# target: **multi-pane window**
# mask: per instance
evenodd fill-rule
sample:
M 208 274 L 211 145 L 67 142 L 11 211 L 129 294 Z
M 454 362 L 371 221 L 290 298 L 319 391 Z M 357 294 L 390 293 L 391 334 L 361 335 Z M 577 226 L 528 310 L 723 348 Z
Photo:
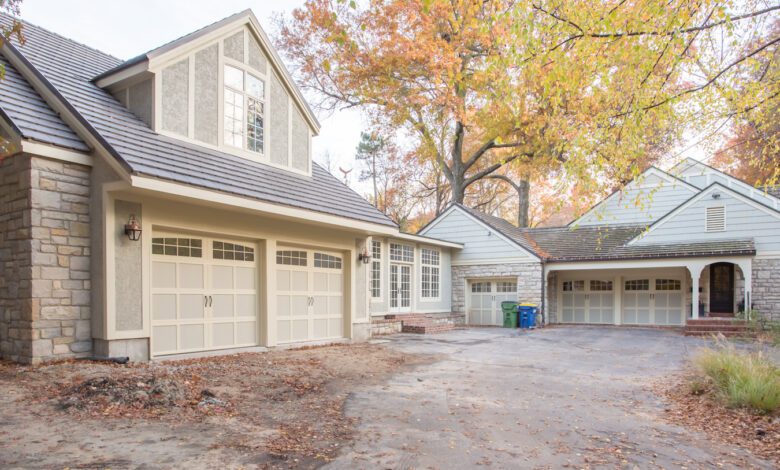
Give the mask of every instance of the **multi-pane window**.
M 562 286 L 564 291 L 585 291 L 585 281 L 581 280 L 576 280 L 574 281 L 564 281 Z
M 322 253 L 314 252 L 314 267 L 320 268 L 337 269 L 342 269 L 342 259 L 339 257 L 326 254 Z
M 439 298 L 440 274 L 440 266 L 439 268 L 440 253 L 436 250 L 424 248 L 421 251 L 421 257 L 422 265 L 421 269 L 422 293 L 422 298 Z
M 414 262 L 414 249 L 412 246 L 392 243 L 390 245 L 390 259 L 394 261 L 410 262 Z
M 277 264 L 285 265 L 302 266 L 307 266 L 307 251 L 281 250 L 283 251 L 277 251 L 276 260 Z
M 657 291 L 677 291 L 681 290 L 681 281 L 674 279 L 655 279 L 655 287 Z
M 152 238 L 152 254 L 176 256 L 194 257 L 198 258 L 202 257 L 202 239 L 181 238 L 168 237 L 166 238 Z
M 509 281 L 501 281 L 496 283 L 496 291 L 500 293 L 513 293 L 517 291 L 517 283 Z
M 371 243 L 372 260 L 371 273 L 371 298 L 381 298 L 381 242 L 374 240 Z
M 629 280 L 625 281 L 625 291 L 645 291 L 649 290 L 649 279 L 642 279 L 640 280 Z
M 228 65 L 224 66 L 224 143 L 234 147 L 243 148 L 258 153 L 263 153 L 264 134 L 263 130 L 264 116 L 264 104 L 265 86 L 263 80 L 239 68 Z
M 612 281 L 590 280 L 590 291 L 612 291 Z
M 254 261 L 254 248 L 237 244 L 217 241 L 213 241 L 213 259 L 246 261 Z
M 490 282 L 473 282 L 471 285 L 471 293 L 490 293 L 492 288 Z

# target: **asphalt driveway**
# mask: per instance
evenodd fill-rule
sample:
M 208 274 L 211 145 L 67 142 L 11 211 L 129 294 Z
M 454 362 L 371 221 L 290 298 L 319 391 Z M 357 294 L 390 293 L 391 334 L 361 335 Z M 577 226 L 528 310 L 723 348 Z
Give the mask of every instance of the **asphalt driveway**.
M 439 360 L 393 377 L 389 382 L 359 391 L 347 400 L 347 414 L 362 418 L 357 440 L 329 468 L 472 468 L 479 465 L 494 468 L 594 468 L 653 468 L 774 467 L 736 448 L 709 441 L 706 436 L 664 422 L 662 402 L 648 387 L 650 382 L 681 369 L 686 357 L 705 342 L 667 331 L 610 328 L 558 327 L 525 333 L 500 329 L 469 329 L 433 336 L 398 335 L 385 340 L 387 346 L 407 352 L 431 354 Z

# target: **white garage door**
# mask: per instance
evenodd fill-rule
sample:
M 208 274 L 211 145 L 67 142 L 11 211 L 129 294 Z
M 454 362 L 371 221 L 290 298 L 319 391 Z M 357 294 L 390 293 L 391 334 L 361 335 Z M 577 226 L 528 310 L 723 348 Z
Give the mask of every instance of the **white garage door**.
M 343 263 L 341 254 L 294 248 L 280 248 L 276 253 L 277 297 L 277 339 L 279 343 L 342 338 L 344 334 L 343 302 L 344 303 Z
M 581 323 L 610 324 L 614 323 L 614 299 L 613 282 L 608 280 L 567 280 L 562 282 L 562 323 Z
M 639 325 L 667 325 L 678 326 L 684 324 L 684 299 L 681 279 L 669 278 L 640 278 L 636 279 L 628 279 L 624 282 L 623 303 L 623 323 Z
M 493 326 L 503 326 L 503 313 L 501 307 L 502 301 L 518 301 L 517 286 L 517 282 L 513 280 L 499 280 L 495 281 L 473 280 L 469 282 L 469 294 L 468 323 L 472 325 Z
M 256 265 L 255 246 L 251 243 L 182 235 L 165 235 L 156 233 L 152 240 L 151 343 L 152 355 L 159 355 L 258 345 L 258 323 Z

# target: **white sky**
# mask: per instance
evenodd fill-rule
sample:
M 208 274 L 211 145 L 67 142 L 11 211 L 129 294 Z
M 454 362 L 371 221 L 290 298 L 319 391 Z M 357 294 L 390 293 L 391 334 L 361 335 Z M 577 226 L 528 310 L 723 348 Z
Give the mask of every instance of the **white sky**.
M 272 19 L 277 14 L 289 14 L 295 8 L 303 5 L 304 0 L 220 0 L 216 1 L 194 0 L 134 0 L 129 2 L 116 0 L 24 0 L 21 7 L 21 17 L 27 21 L 122 59 L 129 59 L 188 33 L 250 7 L 268 34 L 273 37 L 275 30 Z M 350 177 L 350 184 L 360 192 L 368 193 L 368 184 L 357 184 L 356 175 L 359 171 L 354 156 L 361 130 L 365 130 L 366 124 L 357 110 L 349 110 L 318 116 L 322 126 L 320 135 L 314 139 L 312 151 L 315 160 L 322 162 L 322 157 L 327 150 L 330 154 L 334 173 L 339 174 L 338 168 L 355 168 Z M 704 153 L 698 145 L 679 154 L 679 158 L 690 157 L 701 159 Z M 689 142 L 696 142 L 697 133 L 690 132 Z

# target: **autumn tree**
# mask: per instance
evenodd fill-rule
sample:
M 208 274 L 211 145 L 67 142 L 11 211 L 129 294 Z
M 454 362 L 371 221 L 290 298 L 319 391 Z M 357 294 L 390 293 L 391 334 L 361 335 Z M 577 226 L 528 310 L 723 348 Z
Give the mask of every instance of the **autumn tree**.
M 278 46 L 292 62 L 303 86 L 319 98 L 315 104 L 324 109 L 359 107 L 384 124 L 407 131 L 413 137 L 417 164 L 431 162 L 446 183 L 449 201 L 464 202 L 472 186 L 490 176 L 502 175 L 514 182 L 508 165 L 539 168 L 554 162 L 579 183 L 583 191 L 615 178 L 624 181 L 642 170 L 650 148 L 669 147 L 678 141 L 684 129 L 723 111 L 720 105 L 733 86 L 737 69 L 776 49 L 779 38 L 766 34 L 727 63 L 719 63 L 707 47 L 712 38 L 733 43 L 744 40 L 737 34 L 780 9 L 749 1 L 738 4 L 720 0 L 556 1 L 394 0 L 311 0 L 280 23 Z M 750 107 L 756 97 L 756 89 L 742 89 L 739 106 Z

